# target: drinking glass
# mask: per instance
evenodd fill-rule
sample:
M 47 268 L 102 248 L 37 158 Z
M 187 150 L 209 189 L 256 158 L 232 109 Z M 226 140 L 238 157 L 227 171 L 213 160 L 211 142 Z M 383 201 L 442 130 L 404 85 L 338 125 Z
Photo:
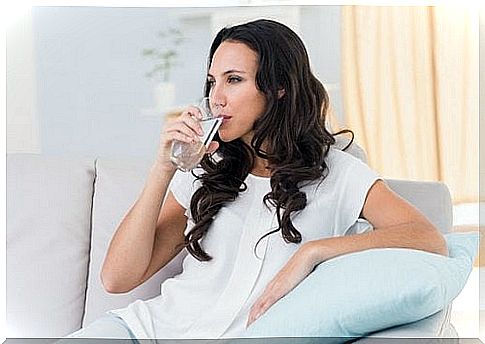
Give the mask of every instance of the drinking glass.
M 202 136 L 200 141 L 189 143 L 176 140 L 172 141 L 171 153 L 170 158 L 173 164 L 181 171 L 186 172 L 191 170 L 198 166 L 218 129 L 222 122 L 222 118 L 215 118 L 211 110 L 209 97 L 204 97 L 198 107 L 201 112 L 203 118 L 199 121 L 201 125 L 204 135 Z

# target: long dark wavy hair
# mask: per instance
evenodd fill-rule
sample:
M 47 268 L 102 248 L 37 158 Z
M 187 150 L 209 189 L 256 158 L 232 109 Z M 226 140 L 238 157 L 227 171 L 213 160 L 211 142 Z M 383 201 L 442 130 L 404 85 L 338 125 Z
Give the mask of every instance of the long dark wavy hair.
M 277 216 L 278 228 L 265 234 L 260 240 L 273 233 L 280 231 L 286 243 L 300 243 L 302 239 L 300 232 L 293 225 L 291 215 L 304 209 L 307 203 L 306 194 L 299 189 L 304 185 L 318 179 L 323 180 L 329 171 L 325 160 L 330 147 L 335 143 L 334 135 L 351 131 L 345 130 L 332 135 L 325 127 L 326 116 L 329 104 L 328 94 L 323 86 L 312 73 L 306 48 L 296 33 L 283 24 L 269 20 L 257 20 L 240 25 L 224 28 L 216 35 L 210 49 L 207 68 L 210 68 L 215 51 L 223 41 L 244 43 L 258 55 L 258 67 L 256 78 L 257 87 L 266 97 L 266 110 L 253 125 L 254 135 L 249 146 L 239 139 L 224 143 L 217 134 L 214 139 L 219 142 L 217 157 L 206 155 L 200 164 L 204 171 L 201 175 L 194 175 L 202 184 L 193 195 L 189 206 L 195 224 L 185 238 L 185 246 L 190 254 L 200 261 L 207 261 L 213 259 L 201 246 L 201 241 L 207 233 L 219 210 L 225 205 L 237 199 L 239 193 L 247 188 L 244 181 L 252 169 L 255 161 L 255 156 L 266 159 L 272 174 L 270 179 L 271 191 L 263 197 L 266 207 L 273 206 Z M 208 97 L 210 90 L 210 85 L 206 82 L 204 94 Z

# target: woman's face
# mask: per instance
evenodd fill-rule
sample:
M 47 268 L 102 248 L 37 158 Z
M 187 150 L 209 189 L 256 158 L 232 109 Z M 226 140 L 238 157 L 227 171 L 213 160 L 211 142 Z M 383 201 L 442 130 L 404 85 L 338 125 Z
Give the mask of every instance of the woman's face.
M 224 41 L 215 51 L 208 74 L 208 80 L 210 88 L 210 96 L 213 114 L 223 117 L 223 123 L 219 130 L 219 136 L 223 142 L 228 142 L 240 138 L 249 145 L 253 134 L 253 124 L 263 113 L 266 108 L 266 100 L 264 95 L 256 86 L 256 75 L 258 67 L 258 58 L 256 53 L 243 43 Z

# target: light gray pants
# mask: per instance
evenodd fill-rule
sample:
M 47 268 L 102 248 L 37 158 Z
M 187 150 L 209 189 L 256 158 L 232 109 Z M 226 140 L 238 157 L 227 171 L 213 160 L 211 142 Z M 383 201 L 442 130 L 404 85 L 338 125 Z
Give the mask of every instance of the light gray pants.
M 117 341 L 111 341 L 114 343 L 138 344 L 139 343 L 130 329 L 123 319 L 115 315 L 106 313 L 106 314 L 85 327 L 71 334 L 56 342 L 55 344 L 60 344 L 79 343 L 79 341 L 68 339 L 75 338 L 95 338 L 99 339 L 99 343 L 109 343 L 110 341 L 102 339 L 121 339 Z M 88 343 L 96 343 L 98 342 L 93 340 Z

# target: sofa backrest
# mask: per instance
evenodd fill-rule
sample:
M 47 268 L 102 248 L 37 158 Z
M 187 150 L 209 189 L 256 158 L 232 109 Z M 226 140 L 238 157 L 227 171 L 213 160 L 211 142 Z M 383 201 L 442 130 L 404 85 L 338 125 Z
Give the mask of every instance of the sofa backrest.
M 185 251 L 142 285 L 127 294 L 108 294 L 102 286 L 99 274 L 110 240 L 119 223 L 140 194 L 152 163 L 146 160 L 134 160 L 55 158 L 31 155 L 12 155 L 7 157 L 7 337 L 61 337 L 90 323 L 108 310 L 124 307 L 137 299 L 148 299 L 159 295 L 161 282 L 179 271 Z M 450 194 L 443 183 L 386 180 L 389 186 L 419 209 L 444 233 L 450 230 L 452 223 L 452 210 Z M 359 147 L 353 146 L 349 152 L 364 160 L 366 156 Z M 345 141 L 340 141 L 340 147 L 345 146 Z
M 6 263 L 6 319 L 7 337 L 44 337 L 65 335 L 81 326 L 85 304 L 86 282 L 90 244 L 90 222 L 94 181 L 94 162 L 89 159 L 55 158 L 19 154 L 7 156 L 7 205 L 6 218 L 7 222 L 6 245 L 7 252 Z

